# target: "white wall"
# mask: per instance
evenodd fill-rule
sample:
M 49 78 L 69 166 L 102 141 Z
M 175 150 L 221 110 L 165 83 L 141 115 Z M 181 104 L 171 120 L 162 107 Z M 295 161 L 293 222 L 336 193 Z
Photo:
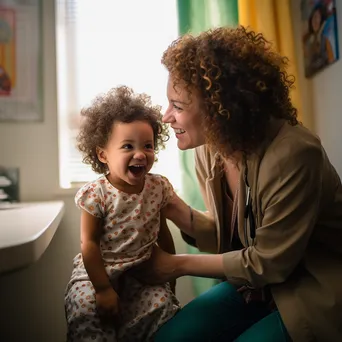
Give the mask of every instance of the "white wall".
M 44 88 L 44 121 L 40 123 L 0 123 L 0 165 L 16 167 L 20 167 L 21 201 L 35 201 L 61 199 L 66 202 L 66 211 L 65 216 L 48 249 L 37 263 L 26 269 L 7 275 L 0 276 L 0 341 L 21 342 L 25 341 L 46 342 L 60 342 L 65 341 L 65 327 L 63 295 L 65 286 L 70 276 L 72 259 L 79 249 L 79 213 L 74 204 L 73 199 L 74 193 L 64 193 L 59 190 L 58 177 L 58 155 L 56 77 L 55 42 L 55 29 L 54 0 L 43 0 L 43 37 L 44 57 L 43 66 Z M 185 303 L 192 298 L 191 286 L 188 277 L 178 281 L 177 291 L 181 302 Z M 185 253 L 185 247 L 175 227 L 173 231 L 176 242 L 176 248 L 179 253 Z
M 336 0 L 338 23 L 339 44 L 341 59 L 335 63 L 309 79 L 304 78 L 303 58 L 302 55 L 300 18 L 300 1 L 296 0 L 291 0 L 292 10 L 292 18 L 296 42 L 297 58 L 299 70 L 299 82 L 303 94 L 304 122 L 319 135 L 331 161 L 342 178 L 342 136 L 341 132 L 342 124 L 342 113 L 341 109 L 342 105 L 342 27 L 342 0 Z
M 78 247 L 79 239 L 76 227 L 78 227 L 78 214 L 72 202 L 72 195 L 62 198 L 66 203 L 66 214 L 48 249 L 40 260 L 31 267 L 9 275 L 0 276 L 0 299 L 1 303 L 0 318 L 1 323 L 0 334 L 0 341 L 64 341 L 65 328 L 64 321 L 63 293 L 65 285 L 70 273 L 70 262 Z M 52 200 L 57 198 L 58 186 L 57 108 L 56 103 L 55 41 L 53 0 L 44 1 L 43 32 L 44 61 L 43 66 L 44 98 L 44 121 L 40 123 L 0 123 L 0 164 L 6 166 L 20 167 L 20 193 L 22 201 Z

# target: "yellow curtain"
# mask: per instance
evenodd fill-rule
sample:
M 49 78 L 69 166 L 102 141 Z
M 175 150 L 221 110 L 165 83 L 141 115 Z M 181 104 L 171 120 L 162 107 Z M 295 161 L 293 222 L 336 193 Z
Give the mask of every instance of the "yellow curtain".
M 293 32 L 291 20 L 290 5 L 290 0 L 238 0 L 238 6 L 239 24 L 246 27 L 249 27 L 255 31 L 263 33 L 268 40 L 272 42 L 274 46 L 280 54 L 288 57 L 290 62 L 288 72 L 296 78 L 295 87 L 292 91 L 291 95 L 292 101 L 298 112 L 298 117 L 301 122 L 302 118 L 302 109 L 301 96 L 298 82 L 295 50 L 293 36 Z

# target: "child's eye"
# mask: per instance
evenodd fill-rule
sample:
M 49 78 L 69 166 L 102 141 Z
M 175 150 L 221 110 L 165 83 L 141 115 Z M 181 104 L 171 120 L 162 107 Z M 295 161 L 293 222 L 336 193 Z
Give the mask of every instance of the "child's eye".
M 121 147 L 124 149 L 131 149 L 134 147 L 130 144 L 126 144 Z
M 147 149 L 153 149 L 153 145 L 151 144 L 146 144 L 145 147 Z

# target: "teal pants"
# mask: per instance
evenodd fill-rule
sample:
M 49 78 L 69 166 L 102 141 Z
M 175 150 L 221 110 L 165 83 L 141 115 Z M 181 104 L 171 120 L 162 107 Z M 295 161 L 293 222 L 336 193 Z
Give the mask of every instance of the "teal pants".
M 264 304 L 258 303 L 254 303 L 246 304 L 240 294 L 236 291 L 235 287 L 226 282 L 215 286 L 192 301 L 187 305 L 169 321 L 162 326 L 157 333 L 154 341 L 157 342 L 190 342 L 194 341 L 199 342 L 227 342 L 231 341 L 240 342 L 284 342 L 291 341 L 278 311 L 271 312 Z

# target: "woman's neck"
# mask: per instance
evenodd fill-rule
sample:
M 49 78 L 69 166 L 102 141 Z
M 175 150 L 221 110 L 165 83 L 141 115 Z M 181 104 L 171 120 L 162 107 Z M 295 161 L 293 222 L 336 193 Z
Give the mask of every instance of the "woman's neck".
M 239 169 L 239 165 L 240 165 L 243 159 L 243 153 L 238 151 L 237 151 L 233 153 L 228 157 L 223 158 L 223 163 L 225 168 L 235 168 Z

